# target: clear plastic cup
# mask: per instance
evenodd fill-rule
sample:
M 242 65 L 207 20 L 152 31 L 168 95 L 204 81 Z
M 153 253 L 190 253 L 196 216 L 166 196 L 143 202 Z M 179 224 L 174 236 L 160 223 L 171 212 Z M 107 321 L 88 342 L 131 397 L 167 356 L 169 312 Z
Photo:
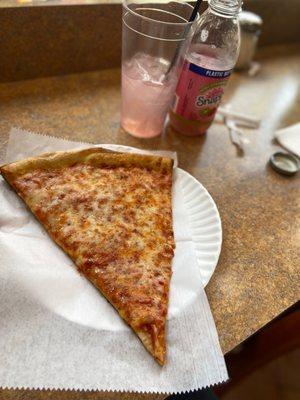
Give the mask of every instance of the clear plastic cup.
M 193 32 L 192 26 L 193 22 L 187 22 L 194 8 L 186 3 L 174 1 L 169 2 L 147 3 L 143 0 L 123 0 L 122 63 L 122 97 L 121 124 L 124 130 L 136 137 L 148 138 L 158 136 L 163 130 L 166 116 L 172 101 L 179 75 L 181 59 L 180 54 L 184 53 Z M 172 64 L 175 56 L 176 63 Z

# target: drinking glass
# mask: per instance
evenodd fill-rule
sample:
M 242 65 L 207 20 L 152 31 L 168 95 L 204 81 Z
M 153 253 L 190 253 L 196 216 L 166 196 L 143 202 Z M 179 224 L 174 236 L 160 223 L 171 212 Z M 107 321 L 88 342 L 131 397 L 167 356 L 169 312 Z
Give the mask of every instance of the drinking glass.
M 163 130 L 166 116 L 173 98 L 180 71 L 181 62 L 183 53 L 187 46 L 193 33 L 193 22 L 187 22 L 194 8 L 187 3 L 174 1 L 158 2 L 148 2 L 144 0 L 123 0 L 122 50 L 122 95 L 121 124 L 125 131 L 136 137 L 150 138 L 159 135 Z

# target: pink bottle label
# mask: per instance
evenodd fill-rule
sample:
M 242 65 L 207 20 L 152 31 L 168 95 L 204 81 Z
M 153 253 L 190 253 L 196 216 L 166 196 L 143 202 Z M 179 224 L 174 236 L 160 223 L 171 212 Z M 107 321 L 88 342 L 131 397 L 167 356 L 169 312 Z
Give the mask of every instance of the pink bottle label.
M 173 109 L 174 113 L 188 120 L 197 121 L 200 123 L 205 123 L 205 125 L 213 120 L 214 116 L 222 97 L 226 85 L 232 70 L 222 71 L 217 71 L 204 68 L 196 65 L 185 60 L 182 72 L 176 89 L 175 98 L 175 103 Z

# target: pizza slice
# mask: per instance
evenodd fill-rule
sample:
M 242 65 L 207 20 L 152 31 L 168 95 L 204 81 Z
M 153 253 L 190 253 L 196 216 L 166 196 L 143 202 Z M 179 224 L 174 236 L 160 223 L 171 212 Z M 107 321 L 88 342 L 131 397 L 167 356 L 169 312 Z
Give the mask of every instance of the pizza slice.
M 166 346 L 166 323 L 171 273 L 171 266 L 174 250 L 171 197 L 172 183 L 172 167 L 173 163 L 171 159 L 145 155 L 118 153 L 98 148 L 92 148 L 77 151 L 50 153 L 3 166 L 0 169 L 2 175 L 24 201 L 52 238 L 72 259 L 80 272 L 97 287 L 139 337 L 146 348 L 162 366 L 165 362 Z

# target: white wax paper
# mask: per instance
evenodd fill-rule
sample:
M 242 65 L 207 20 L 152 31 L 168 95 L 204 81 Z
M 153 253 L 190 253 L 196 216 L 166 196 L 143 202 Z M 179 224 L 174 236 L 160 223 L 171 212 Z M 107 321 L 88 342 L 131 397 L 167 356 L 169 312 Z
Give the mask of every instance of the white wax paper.
M 135 391 L 142 392 L 173 393 L 196 389 L 221 382 L 228 378 L 225 364 L 219 344 L 216 330 L 207 299 L 201 281 L 201 276 L 188 223 L 189 216 L 184 203 L 184 194 L 180 186 L 180 177 L 175 168 L 174 175 L 173 210 L 176 247 L 171 285 L 168 330 L 168 360 L 162 369 L 146 351 L 136 336 L 123 322 L 113 308 L 85 278 L 78 274 L 71 260 L 52 241 L 42 227 L 27 210 L 23 203 L 0 177 L 0 346 L 1 350 L 0 367 L 0 386 L 15 388 L 25 387 L 32 388 Z M 7 162 L 50 151 L 64 150 L 92 146 L 87 144 L 74 142 L 12 129 L 7 148 Z M 123 147 L 119 151 L 133 151 Z

